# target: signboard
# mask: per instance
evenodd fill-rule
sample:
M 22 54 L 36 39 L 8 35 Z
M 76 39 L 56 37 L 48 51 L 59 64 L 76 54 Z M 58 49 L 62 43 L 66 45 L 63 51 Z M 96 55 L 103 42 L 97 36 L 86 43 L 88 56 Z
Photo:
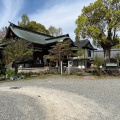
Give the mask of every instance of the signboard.
M 106 63 L 106 67 L 117 67 L 117 63 Z

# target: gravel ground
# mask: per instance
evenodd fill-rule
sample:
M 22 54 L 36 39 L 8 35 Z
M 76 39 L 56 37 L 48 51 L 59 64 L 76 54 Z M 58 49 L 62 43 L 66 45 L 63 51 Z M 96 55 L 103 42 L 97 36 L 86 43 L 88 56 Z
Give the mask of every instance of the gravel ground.
M 97 78 L 91 77 L 69 77 L 51 76 L 51 77 L 44 79 L 40 79 L 25 81 L 26 80 L 21 81 L 5 83 L 0 84 L 0 120 L 120 120 L 120 101 L 120 78 L 102 78 L 98 80 Z M 12 87 L 17 87 L 20 89 L 9 89 Z
M 8 92 L 2 92 L 1 90 L 0 95 L 0 120 L 36 120 L 45 119 L 45 115 L 43 111 L 45 110 L 42 109 L 42 105 L 41 104 L 38 108 L 38 105 L 37 100 L 35 103 L 35 99 L 34 99 L 31 97 L 23 95 L 16 93 L 12 94 L 14 93 Z

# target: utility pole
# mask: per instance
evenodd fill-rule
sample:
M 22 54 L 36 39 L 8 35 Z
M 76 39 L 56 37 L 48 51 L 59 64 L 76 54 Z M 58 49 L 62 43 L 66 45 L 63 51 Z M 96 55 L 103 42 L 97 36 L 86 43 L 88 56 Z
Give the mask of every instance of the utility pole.
M 60 72 L 62 76 L 62 67 L 61 54 L 61 47 L 62 43 L 59 43 L 59 62 Z

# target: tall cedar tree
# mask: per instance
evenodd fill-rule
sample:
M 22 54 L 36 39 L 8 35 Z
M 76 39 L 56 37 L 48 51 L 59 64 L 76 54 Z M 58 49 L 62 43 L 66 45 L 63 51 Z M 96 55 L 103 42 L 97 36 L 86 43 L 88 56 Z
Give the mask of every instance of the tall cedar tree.
M 15 68 L 15 74 L 17 74 L 18 70 L 18 63 L 24 60 L 26 60 L 31 59 L 33 54 L 33 50 L 29 48 L 29 44 L 26 42 L 22 40 L 16 40 L 18 41 L 14 40 L 16 41 L 10 42 L 12 43 L 6 46 L 3 52 L 6 62 L 6 64 L 8 64 L 12 62 L 14 62 Z
M 82 38 L 92 38 L 94 43 L 95 44 L 103 48 L 104 52 L 104 56 L 105 62 L 110 62 L 110 53 L 111 47 L 112 47 L 118 44 L 119 39 L 118 34 L 117 34 L 120 28 L 120 0 L 97 0 L 96 2 L 92 3 L 88 6 L 83 8 L 82 10 L 82 14 L 79 16 L 78 17 L 76 21 L 77 28 L 75 29 L 76 39 L 77 41 Z

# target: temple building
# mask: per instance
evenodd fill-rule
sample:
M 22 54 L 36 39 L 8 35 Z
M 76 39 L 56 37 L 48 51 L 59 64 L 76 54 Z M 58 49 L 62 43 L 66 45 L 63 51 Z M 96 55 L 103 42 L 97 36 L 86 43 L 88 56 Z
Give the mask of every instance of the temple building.
M 71 58 L 71 62 L 73 67 L 77 67 L 82 68 L 80 67 L 89 68 L 93 62 L 94 56 L 94 52 L 95 48 L 92 45 L 89 40 L 81 40 L 81 41 L 77 43 L 72 41 L 68 34 L 63 35 L 55 37 L 50 35 L 47 35 L 43 33 L 36 32 L 29 30 L 26 29 L 16 25 L 12 23 L 10 23 L 9 27 L 8 27 L 6 35 L 4 40 L 0 45 L 0 49 L 1 54 L 0 55 L 0 59 L 3 59 L 2 53 L 2 49 L 3 51 L 5 46 L 6 47 L 9 44 L 14 40 L 18 40 L 20 39 L 24 40 L 32 47 L 33 51 L 33 56 L 31 60 L 23 61 L 22 61 L 18 64 L 22 67 L 30 68 L 35 67 L 44 67 L 49 61 L 43 58 L 45 57 L 42 56 L 50 54 L 49 53 L 49 49 L 50 50 L 52 46 L 59 42 L 64 42 L 62 41 L 70 40 L 72 44 L 72 47 L 75 47 L 76 50 L 74 50 L 74 52 L 76 51 L 77 53 L 77 50 L 82 49 L 84 50 L 85 54 L 84 58 L 81 58 L 79 57 L 81 56 L 74 56 Z M 68 61 L 66 60 L 65 66 L 67 66 L 66 62 L 67 63 Z M 83 61 L 81 63 L 80 59 Z
M 45 35 L 47 34 L 31 31 L 26 29 L 18 26 L 12 23 L 10 23 L 9 27 L 8 27 L 4 42 L 1 45 L 0 43 L 0 47 L 4 49 L 5 46 L 9 44 L 12 40 L 16 40 L 20 39 L 24 40 L 30 44 L 32 44 L 33 48 L 33 59 L 29 61 L 21 61 L 22 68 L 23 67 L 42 67 L 46 64 L 46 60 L 42 57 L 45 55 L 48 55 L 49 54 L 48 50 L 54 45 L 58 42 L 62 42 L 69 39 L 70 40 L 72 41 L 69 36 L 68 34 L 55 37 L 50 35 Z

